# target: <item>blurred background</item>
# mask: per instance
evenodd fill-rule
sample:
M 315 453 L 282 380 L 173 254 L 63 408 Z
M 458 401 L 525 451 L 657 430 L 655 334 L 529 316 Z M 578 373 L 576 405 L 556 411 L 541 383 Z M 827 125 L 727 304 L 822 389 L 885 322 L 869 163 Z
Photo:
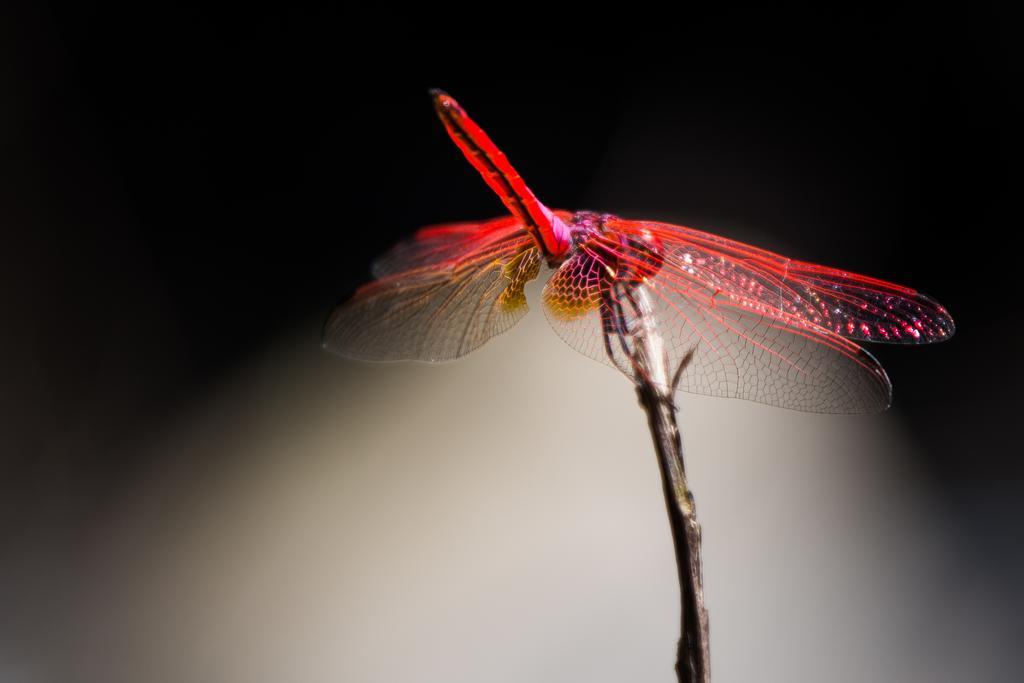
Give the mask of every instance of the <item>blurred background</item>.
M 600 29 L 539 27 L 500 39 L 488 29 L 465 37 L 337 12 L 58 9 L 39 5 L 0 13 L 0 227 L 0 681 L 672 681 L 678 606 L 671 541 L 646 423 L 626 379 L 562 345 L 536 309 L 516 328 L 456 364 L 360 366 L 320 352 L 319 327 L 332 306 L 368 277 L 371 259 L 422 224 L 500 215 L 503 209 L 448 140 L 431 110 L 426 88 L 445 87 L 488 130 L 547 204 L 688 224 L 804 259 L 909 284 L 945 303 L 959 326 L 952 342 L 925 348 L 873 348 L 895 384 L 894 406 L 879 416 L 812 416 L 743 402 L 686 396 L 680 401 L 684 446 L 705 534 L 705 575 L 715 678 L 720 681 L 1018 681 L 1024 606 L 1020 444 L 1019 276 L 1011 256 L 1020 226 L 1021 47 L 1008 17 L 982 9 L 948 15 L 682 10 L 683 20 L 616 21 Z

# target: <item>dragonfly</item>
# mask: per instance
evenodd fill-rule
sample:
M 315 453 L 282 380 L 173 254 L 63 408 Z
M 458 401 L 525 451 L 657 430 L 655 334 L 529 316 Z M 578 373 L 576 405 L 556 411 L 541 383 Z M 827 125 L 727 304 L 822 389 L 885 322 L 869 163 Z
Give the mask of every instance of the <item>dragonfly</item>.
M 881 412 L 891 404 L 892 385 L 882 366 L 862 345 L 868 343 L 919 345 L 950 339 L 956 327 L 947 309 L 911 287 L 791 258 L 701 230 L 650 220 L 632 220 L 601 212 L 552 210 L 539 201 L 500 149 L 454 99 L 442 90 L 431 90 L 432 103 L 449 136 L 508 209 L 509 216 L 426 227 L 379 258 L 372 266 L 373 279 L 331 313 L 323 329 L 323 347 L 348 358 L 379 361 L 398 360 L 445 361 L 461 357 L 514 326 L 527 313 L 526 284 L 544 274 L 541 304 L 551 326 L 570 347 L 634 377 L 636 370 L 627 340 L 644 324 L 659 330 L 664 362 L 686 368 L 671 388 L 703 395 L 738 398 L 794 410 L 828 413 Z

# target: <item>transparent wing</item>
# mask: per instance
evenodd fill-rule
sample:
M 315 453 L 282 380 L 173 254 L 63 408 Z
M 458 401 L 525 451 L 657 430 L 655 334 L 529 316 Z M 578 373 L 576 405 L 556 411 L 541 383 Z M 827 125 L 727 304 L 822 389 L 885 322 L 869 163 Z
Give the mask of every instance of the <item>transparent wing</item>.
M 323 347 L 344 356 L 364 360 L 413 360 L 440 361 L 453 359 L 471 352 L 492 337 L 511 328 L 527 311 L 523 287 L 539 273 L 540 256 L 532 238 L 514 218 L 502 218 L 484 222 L 444 225 L 424 229 L 380 258 L 372 268 L 377 279 L 360 288 L 350 300 L 338 306 L 327 320 L 323 334 Z
M 949 339 L 955 333 L 955 325 L 948 311 L 932 298 L 911 289 L 883 281 L 805 262 L 788 261 L 782 294 L 787 312 L 829 329 L 839 335 L 860 341 L 907 344 L 932 343 Z
M 619 306 L 622 293 L 640 287 L 649 301 L 670 362 L 677 363 L 692 352 L 690 362 L 680 381 L 679 389 L 707 395 L 740 398 L 803 411 L 843 413 L 883 411 L 890 403 L 891 385 L 882 367 L 852 339 L 913 343 L 945 339 L 953 333 L 952 321 L 943 307 L 907 288 L 810 264 L 799 263 L 759 249 L 702 232 L 665 224 L 609 219 L 604 233 L 593 238 L 558 269 L 543 291 L 545 313 L 558 334 L 575 349 L 631 373 L 631 364 L 614 342 L 616 330 L 609 328 L 612 306 L 625 313 L 627 330 L 634 325 L 628 306 Z
M 765 305 L 782 309 L 785 314 L 828 329 L 841 336 L 860 341 L 908 344 L 932 343 L 950 338 L 955 333 L 955 325 L 948 311 L 935 300 L 908 287 L 837 269 L 792 259 L 746 244 L 682 226 L 646 221 L 626 221 L 617 219 L 608 224 L 611 229 L 632 233 L 649 233 L 660 241 L 666 249 L 666 265 L 715 286 L 723 284 L 734 289 L 753 279 L 770 278 L 770 285 L 758 299 Z

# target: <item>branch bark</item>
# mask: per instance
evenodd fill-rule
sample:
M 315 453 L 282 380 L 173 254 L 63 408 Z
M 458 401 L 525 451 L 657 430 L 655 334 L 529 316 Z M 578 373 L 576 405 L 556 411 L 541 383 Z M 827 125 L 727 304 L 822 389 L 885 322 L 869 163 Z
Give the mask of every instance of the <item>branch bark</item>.
M 676 409 L 671 395 L 666 395 L 665 389 L 640 376 L 636 388 L 640 404 L 646 411 L 660 467 L 665 498 L 675 550 L 681 596 L 681 634 L 678 646 L 676 667 L 679 683 L 710 683 L 709 625 L 703 590 L 701 548 L 701 530 L 697 517 L 693 497 L 688 487 L 684 465 L 680 434 L 676 422 Z
M 710 657 L 708 616 L 704 600 L 701 552 L 701 529 L 697 518 L 693 495 L 688 488 L 680 434 L 676 419 L 676 408 L 673 398 L 681 375 L 692 358 L 692 351 L 682 360 L 673 374 L 669 375 L 669 362 L 646 290 L 640 285 L 628 290 L 622 289 L 606 299 L 605 346 L 614 364 L 617 350 L 629 358 L 639 401 L 646 412 L 659 464 L 676 557 L 681 596 L 680 637 L 677 654 L 676 671 L 680 683 L 710 683 Z M 628 319 L 623 303 L 628 306 Z

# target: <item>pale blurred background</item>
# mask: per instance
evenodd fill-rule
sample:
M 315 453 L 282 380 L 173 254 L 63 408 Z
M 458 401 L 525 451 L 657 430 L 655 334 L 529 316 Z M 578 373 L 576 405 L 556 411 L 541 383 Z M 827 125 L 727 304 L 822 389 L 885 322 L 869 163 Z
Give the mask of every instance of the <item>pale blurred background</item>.
M 432 114 L 426 88 L 444 86 L 484 125 L 547 204 L 689 224 L 801 258 L 916 286 L 948 306 L 959 326 L 953 341 L 928 348 L 872 348 L 895 382 L 894 407 L 877 416 L 811 416 L 740 402 L 685 396 L 680 403 L 687 463 L 702 520 L 714 681 L 1016 683 L 1024 664 L 1024 472 L 1019 432 L 1024 376 L 1013 242 L 1019 232 L 1023 145 L 1020 42 L 1008 17 L 978 5 L 944 13 L 702 8 L 680 22 L 649 14 L 628 45 L 622 19 L 592 34 L 544 29 L 536 42 L 467 39 L 383 20 L 378 31 L 338 9 L 136 6 L 130 9 L 7 3 L 0 10 L 0 613 L 0 683 L 346 683 L 500 681 L 672 681 L 679 605 L 672 546 L 647 423 L 626 378 L 562 345 L 536 308 L 518 327 L 460 362 L 437 366 L 351 364 L 319 351 L 320 326 L 332 305 L 368 277 L 370 259 L 423 224 L 497 216 L 503 208 L 446 138 Z
M 679 593 L 658 471 L 644 417 L 625 377 L 566 348 L 535 310 L 520 326 L 461 362 L 436 366 L 409 364 L 355 365 L 317 352 L 314 322 L 275 344 L 131 448 L 156 466 L 137 473 L 129 494 L 108 509 L 68 566 L 29 566 L 14 586 L 7 580 L 3 603 L 33 628 L 5 638 L 2 681 L 52 681 L 277 683 L 281 681 L 672 681 Z M 813 416 L 744 402 L 685 396 L 680 403 L 687 461 L 705 532 L 705 572 L 715 678 L 720 681 L 1000 681 L 1018 644 L 1006 640 L 1000 595 L 971 577 L 971 566 L 950 541 L 950 511 L 922 487 L 912 467 L 915 436 L 891 416 Z

